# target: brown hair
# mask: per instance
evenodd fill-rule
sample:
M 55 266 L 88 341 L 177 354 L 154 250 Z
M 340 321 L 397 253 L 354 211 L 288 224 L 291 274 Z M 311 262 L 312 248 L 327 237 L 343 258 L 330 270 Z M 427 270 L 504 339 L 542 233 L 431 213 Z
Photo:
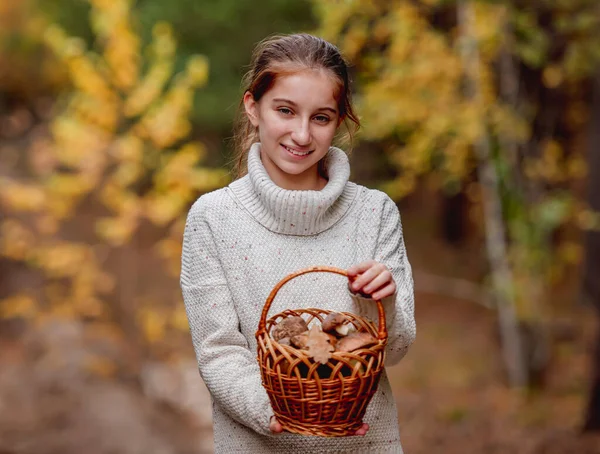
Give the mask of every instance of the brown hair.
M 336 94 L 340 116 L 347 129 L 346 139 L 351 143 L 354 134 L 360 126 L 360 122 L 353 109 L 351 99 L 350 79 L 348 73 L 348 66 L 337 47 L 325 40 L 309 34 L 302 33 L 298 34 L 272 36 L 262 41 L 255 47 L 250 65 L 250 69 L 243 78 L 244 94 L 250 91 L 255 101 L 259 101 L 262 97 L 274 84 L 278 76 L 291 74 L 306 69 L 323 69 L 328 70 L 338 83 L 338 90 Z M 239 107 L 234 127 L 234 175 L 237 179 L 246 173 L 246 164 L 247 152 L 251 144 L 258 140 L 257 131 L 247 117 L 242 100 Z

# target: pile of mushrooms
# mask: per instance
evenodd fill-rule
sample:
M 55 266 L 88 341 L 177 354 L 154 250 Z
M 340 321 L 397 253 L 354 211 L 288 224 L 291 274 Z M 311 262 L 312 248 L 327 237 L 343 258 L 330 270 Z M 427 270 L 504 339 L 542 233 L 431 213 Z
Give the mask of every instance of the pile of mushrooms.
M 378 340 L 367 332 L 358 331 L 349 318 L 342 313 L 332 312 L 326 316 L 321 325 L 314 322 L 310 328 L 304 319 L 299 316 L 287 317 L 273 327 L 271 337 L 280 344 L 288 345 L 301 350 L 306 350 L 309 356 L 322 364 L 327 363 L 333 352 L 350 352 L 376 344 Z

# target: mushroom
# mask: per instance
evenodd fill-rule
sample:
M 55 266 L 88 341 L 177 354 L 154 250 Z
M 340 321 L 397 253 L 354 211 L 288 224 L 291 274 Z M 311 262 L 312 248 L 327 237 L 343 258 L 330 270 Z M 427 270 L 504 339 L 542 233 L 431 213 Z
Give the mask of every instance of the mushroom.
M 322 327 L 323 331 L 329 333 L 333 334 L 337 334 L 341 336 L 346 336 L 355 327 L 350 323 L 350 319 L 346 316 L 340 313 L 332 312 L 323 320 Z
M 289 346 L 291 345 L 290 341 L 292 340 L 288 337 L 285 337 L 278 340 L 279 344 Z
M 354 332 L 340 339 L 337 344 L 337 352 L 349 352 L 372 345 L 377 343 L 377 339 L 373 337 L 373 336 L 366 332 Z
M 291 338 L 303 332 L 309 330 L 306 321 L 302 317 L 298 316 L 294 316 L 292 317 L 288 317 L 284 319 L 280 322 L 274 326 L 271 332 L 272 337 L 275 341 L 279 341 L 285 338 Z
M 307 348 L 308 334 L 308 330 L 306 331 L 301 333 L 294 336 L 290 339 L 292 345 L 297 348 L 299 349 L 303 349 Z
M 285 375 L 288 373 L 289 369 L 289 363 L 287 359 L 285 358 L 281 358 L 281 359 L 278 363 L 274 365 L 274 369 L 277 370 L 279 374 L 283 374 Z
M 329 339 L 329 343 L 335 348 L 336 345 L 338 341 L 338 339 L 335 335 L 328 333 L 324 333 L 327 334 L 327 335 Z

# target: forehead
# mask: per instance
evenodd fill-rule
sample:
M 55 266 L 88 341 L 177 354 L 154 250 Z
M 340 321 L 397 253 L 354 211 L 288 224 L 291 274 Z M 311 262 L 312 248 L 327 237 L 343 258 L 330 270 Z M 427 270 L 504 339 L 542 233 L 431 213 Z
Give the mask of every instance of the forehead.
M 336 95 L 338 91 L 338 86 L 333 77 L 320 70 L 305 70 L 292 74 L 279 76 L 272 87 L 265 95 L 270 99 L 281 98 L 290 100 L 302 107 L 317 109 L 323 107 L 337 108 L 337 102 Z

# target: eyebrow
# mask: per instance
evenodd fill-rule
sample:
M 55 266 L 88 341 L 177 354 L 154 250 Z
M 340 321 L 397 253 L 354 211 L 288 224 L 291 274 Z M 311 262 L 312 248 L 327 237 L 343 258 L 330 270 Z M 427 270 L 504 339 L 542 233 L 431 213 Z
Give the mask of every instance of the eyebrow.
M 298 105 L 294 102 L 288 99 L 280 98 L 275 98 L 274 97 L 273 102 L 280 102 L 289 104 L 293 106 L 293 107 L 297 107 Z M 316 110 L 322 111 L 324 110 L 332 112 L 333 114 L 337 114 L 337 110 L 330 107 L 322 107 Z

